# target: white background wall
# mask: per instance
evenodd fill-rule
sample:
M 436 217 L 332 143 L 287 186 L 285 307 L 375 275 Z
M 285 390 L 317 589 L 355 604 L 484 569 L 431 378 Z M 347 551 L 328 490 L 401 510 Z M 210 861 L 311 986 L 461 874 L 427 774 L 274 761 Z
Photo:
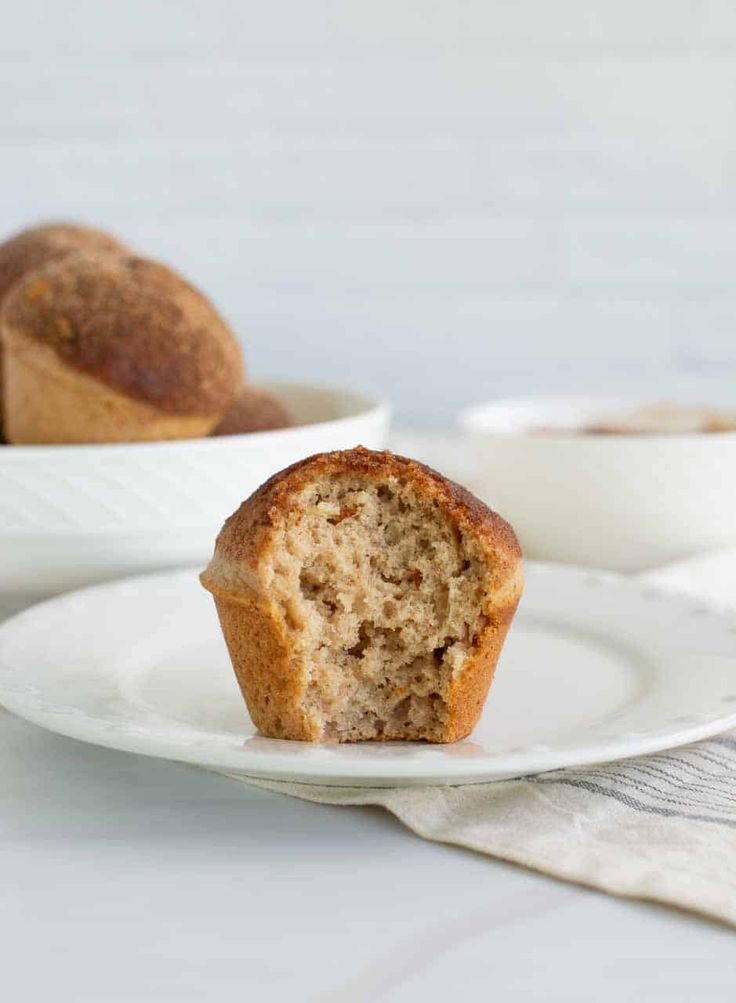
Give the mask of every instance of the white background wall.
M 0 224 L 6 232 L 43 217 L 76 217 L 109 226 L 150 254 L 170 260 L 210 292 L 242 336 L 252 375 L 346 381 L 389 394 L 403 423 L 446 423 L 466 401 L 509 393 L 635 387 L 657 395 L 692 385 L 728 397 L 736 364 L 736 129 L 736 5 L 730 0 L 353 0 L 112 0 L 5 0 L 0 24 Z

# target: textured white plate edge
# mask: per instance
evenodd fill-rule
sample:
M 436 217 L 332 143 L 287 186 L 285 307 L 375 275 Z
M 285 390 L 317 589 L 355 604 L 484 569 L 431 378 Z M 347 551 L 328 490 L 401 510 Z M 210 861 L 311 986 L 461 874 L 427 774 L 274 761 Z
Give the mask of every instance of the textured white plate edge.
M 433 774 L 426 761 L 414 766 L 416 773 L 412 774 L 412 764 L 408 761 L 402 764 L 403 775 L 397 776 L 395 763 L 375 761 L 359 776 L 352 764 L 343 771 L 315 762 L 308 771 L 291 768 L 274 769 L 272 757 L 253 752 L 248 753 L 253 766 L 241 771 L 218 764 L 216 755 L 208 755 L 204 749 L 188 754 L 178 745 L 136 737 L 136 750 L 124 740 L 115 741 L 115 737 L 79 722 L 76 727 L 65 727 L 64 722 L 33 711 L 0 697 L 6 710 L 53 733 L 98 747 L 195 766 L 222 775 L 308 785 L 351 788 L 394 788 L 437 786 L 458 786 L 515 779 L 567 768 L 580 768 L 633 758 L 672 749 L 717 735 L 736 726 L 736 711 L 716 720 L 683 728 L 664 737 L 612 741 L 588 756 L 574 750 L 540 754 L 538 760 L 528 753 L 519 756 L 525 765 L 514 770 L 512 755 L 503 757 L 504 769 L 496 769 L 487 757 L 473 765 L 472 759 L 449 778 L 447 770 Z M 259 760 L 266 760 L 266 765 L 259 765 Z
M 108 732 L 92 718 L 70 718 L 30 706 L 20 695 L 4 691 L 0 679 L 0 706 L 20 717 L 53 733 L 100 747 L 197 766 L 224 775 L 265 780 L 340 787 L 399 787 L 452 786 L 505 780 L 568 768 L 578 768 L 660 752 L 714 736 L 736 726 L 736 709 L 703 722 L 689 724 L 662 735 L 640 736 L 630 733 L 603 743 L 586 755 L 578 748 L 540 751 L 536 756 L 531 752 L 498 756 L 497 765 L 485 755 L 474 762 L 472 756 L 454 769 L 450 781 L 446 767 L 435 773 L 427 761 L 433 750 L 432 746 L 423 747 L 422 762 L 402 761 L 400 777 L 394 760 L 374 760 L 358 775 L 353 761 L 340 768 L 339 762 L 322 763 L 315 759 L 308 767 L 273 767 L 273 755 L 250 750 L 248 770 L 222 765 L 218 750 L 208 751 L 200 747 L 188 749 L 161 739 L 136 734 L 133 747 L 127 736 Z M 562 571 L 576 573 L 600 581 L 637 583 L 647 594 L 688 601 L 699 611 L 706 611 L 736 621 L 733 609 L 727 605 L 702 601 L 695 597 L 623 574 L 551 562 L 527 561 L 527 572 L 544 574 Z M 69 597 L 102 592 L 119 586 L 196 575 L 200 569 L 188 567 L 120 578 L 62 594 L 31 606 L 0 624 L 0 639 L 6 630 L 46 607 L 56 605 Z M 294 743 L 301 749 L 324 749 L 307 743 Z M 448 747 L 436 746 L 438 752 Z

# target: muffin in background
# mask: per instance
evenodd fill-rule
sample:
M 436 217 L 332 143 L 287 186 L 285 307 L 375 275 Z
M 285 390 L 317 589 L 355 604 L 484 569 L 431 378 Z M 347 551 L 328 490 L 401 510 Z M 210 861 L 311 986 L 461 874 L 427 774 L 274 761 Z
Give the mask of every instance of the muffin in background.
M 5 296 L 15 283 L 37 268 L 75 253 L 129 253 L 128 249 L 112 235 L 102 230 L 70 223 L 51 223 L 29 228 L 19 232 L 0 244 L 0 309 Z M 0 344 L 0 442 L 3 441 L 4 386 L 2 360 L 2 348 Z
M 233 435 L 293 427 L 294 421 L 287 408 L 274 395 L 263 389 L 245 385 L 240 391 L 228 411 L 211 434 L 215 436 Z
M 5 434 L 9 443 L 101 443 L 175 439 L 207 436 L 226 413 L 243 381 L 242 355 L 234 334 L 207 298 L 178 274 L 162 264 L 129 254 L 77 254 L 35 269 L 13 285 L 4 299 L 0 322 L 6 373 Z
M 11 286 L 31 270 L 74 253 L 129 253 L 129 249 L 114 236 L 100 229 L 69 223 L 51 223 L 29 228 L 19 232 L 0 244 L 0 300 Z

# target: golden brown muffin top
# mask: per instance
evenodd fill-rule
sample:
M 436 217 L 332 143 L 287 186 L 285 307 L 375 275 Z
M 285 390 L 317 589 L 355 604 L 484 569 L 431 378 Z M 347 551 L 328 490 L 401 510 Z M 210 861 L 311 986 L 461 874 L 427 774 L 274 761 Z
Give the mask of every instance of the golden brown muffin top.
M 233 435 L 280 429 L 290 427 L 294 424 L 288 410 L 274 395 L 260 388 L 245 386 L 240 391 L 227 412 L 211 434 L 216 436 Z
M 0 300 L 16 281 L 32 270 L 73 253 L 128 253 L 128 249 L 112 235 L 98 229 L 69 223 L 41 225 L 21 231 L 0 245 Z
M 370 481 L 384 483 L 392 477 L 411 484 L 419 496 L 441 508 L 458 530 L 466 530 L 482 543 L 484 551 L 497 559 L 499 576 L 504 578 L 509 567 L 521 560 L 521 548 L 512 527 L 502 518 L 466 489 L 417 461 L 385 451 L 374 451 L 359 446 L 349 450 L 315 454 L 288 467 L 273 476 L 262 485 L 227 519 L 218 536 L 213 565 L 219 557 L 253 571 L 268 545 L 272 532 L 281 527 L 293 509 L 295 497 L 320 477 L 336 475 L 361 476 Z M 208 570 L 202 575 L 206 588 L 215 585 Z
M 63 361 L 124 394 L 174 414 L 206 415 L 225 412 L 243 380 L 242 356 L 234 334 L 207 298 L 174 271 L 159 263 L 136 256 L 74 254 L 29 273 L 7 294 L 2 311 L 2 325 L 51 347 Z

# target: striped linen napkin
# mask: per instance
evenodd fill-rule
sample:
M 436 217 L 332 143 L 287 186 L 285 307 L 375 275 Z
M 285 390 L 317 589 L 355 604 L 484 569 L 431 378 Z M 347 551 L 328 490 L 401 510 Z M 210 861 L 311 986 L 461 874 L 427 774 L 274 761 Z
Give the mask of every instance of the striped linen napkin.
M 376 805 L 384 807 L 416 834 L 430 840 L 454 844 L 617 895 L 652 900 L 690 910 L 736 925 L 736 736 L 735 732 L 662 753 L 593 767 L 561 770 L 516 780 L 462 786 L 400 789 L 335 788 L 232 777 L 242 782 L 314 802 L 336 805 Z M 736 607 L 736 549 L 672 566 L 646 576 L 650 581 Z

